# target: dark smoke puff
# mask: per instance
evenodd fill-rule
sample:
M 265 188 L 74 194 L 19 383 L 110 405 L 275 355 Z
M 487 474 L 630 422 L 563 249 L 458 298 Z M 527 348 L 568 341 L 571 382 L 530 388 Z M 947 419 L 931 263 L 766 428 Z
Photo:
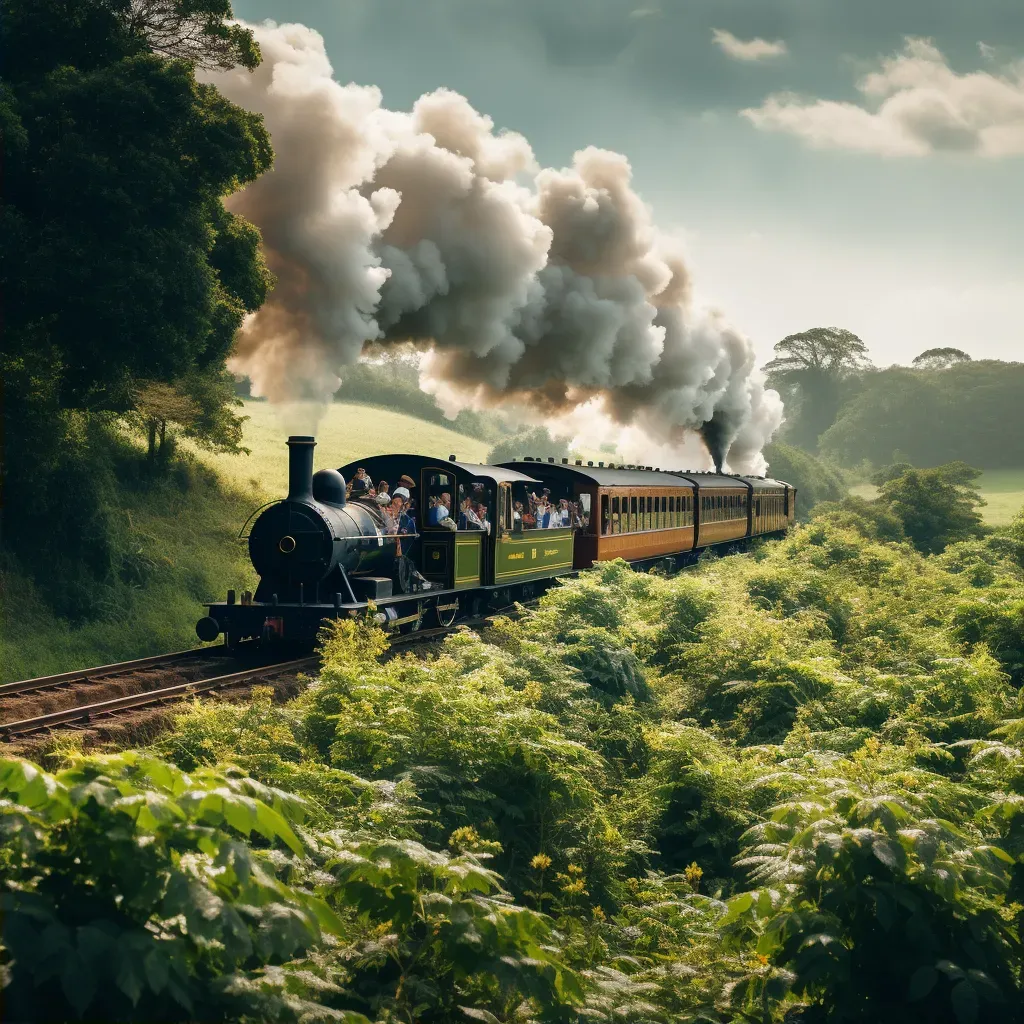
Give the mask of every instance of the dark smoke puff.
M 412 313 L 426 306 L 436 297 L 447 294 L 448 284 L 446 269 L 437 245 L 428 239 L 422 239 L 406 250 L 390 245 L 379 246 L 381 265 L 389 271 L 389 276 L 381 290 L 380 312 L 377 317 L 381 327 L 385 332 L 407 314 Z
M 535 289 L 535 274 L 545 265 L 551 232 L 522 208 L 517 189 L 474 177 L 469 159 L 431 148 L 434 141 L 420 137 L 397 151 L 380 169 L 374 182 L 400 192 L 403 200 L 381 239 L 380 253 L 391 247 L 408 251 L 429 242 L 438 265 L 431 272 L 447 281 L 446 289 L 420 287 L 426 302 L 412 309 L 407 300 L 414 290 L 397 281 L 395 296 L 386 285 L 381 291 L 380 316 L 389 339 L 418 341 L 444 350 L 461 349 L 479 358 L 482 377 L 502 387 L 510 366 L 522 356 L 523 345 L 510 331 L 518 310 L 528 304 Z M 402 272 L 419 272 L 416 258 L 401 266 Z M 387 257 L 397 271 L 399 265 Z
M 701 436 L 713 460 L 716 471 L 721 472 L 725 462 L 731 430 L 725 416 L 717 413 L 710 420 L 702 425 L 700 429 Z

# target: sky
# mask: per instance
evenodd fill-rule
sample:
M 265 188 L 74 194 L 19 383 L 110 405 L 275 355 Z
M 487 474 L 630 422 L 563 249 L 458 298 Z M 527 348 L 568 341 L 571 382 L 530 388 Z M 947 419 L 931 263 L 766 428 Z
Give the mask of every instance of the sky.
M 955 345 L 977 358 L 1024 359 L 1024 211 L 1020 185 L 1024 168 L 1024 9 L 1013 0 L 593 0 L 234 0 L 235 13 L 248 20 L 300 21 L 321 33 L 338 81 L 378 85 L 388 107 L 407 110 L 419 95 L 442 86 L 457 90 L 498 125 L 526 135 L 541 164 L 569 166 L 574 152 L 590 144 L 624 153 L 632 164 L 635 187 L 652 207 L 660 228 L 684 242 L 699 300 L 717 308 L 751 338 L 763 362 L 781 337 L 816 326 L 840 326 L 861 336 L 877 366 L 908 362 L 925 348 Z

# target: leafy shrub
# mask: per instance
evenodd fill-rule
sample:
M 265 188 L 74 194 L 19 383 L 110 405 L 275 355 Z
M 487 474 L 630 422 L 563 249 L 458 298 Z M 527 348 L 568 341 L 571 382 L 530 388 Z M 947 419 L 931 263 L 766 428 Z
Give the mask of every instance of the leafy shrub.
M 720 926 L 735 939 L 752 940 L 776 968 L 774 996 L 789 991 L 802 1001 L 789 1018 L 808 1021 L 950 1022 L 1021 1019 L 1019 966 L 1022 950 L 1019 934 L 1002 912 L 1000 894 L 1005 891 L 1012 857 L 1003 850 L 929 814 L 928 808 L 905 791 L 893 792 L 863 784 L 847 783 L 779 804 L 746 834 L 746 853 L 737 862 L 761 888 L 732 897 Z M 734 987 L 733 999 L 751 1008 L 759 1003 L 761 979 L 755 976 Z
M 125 754 L 87 761 L 50 776 L 28 762 L 9 758 L 0 763 L 0 822 L 5 889 L 2 900 L 6 1014 L 17 1020 L 60 1021 L 79 1018 L 111 1020 L 233 1020 L 252 1012 L 279 1020 L 320 1012 L 291 989 L 288 969 L 272 971 L 318 943 L 322 929 L 337 931 L 338 921 L 324 903 L 291 882 L 295 869 L 290 857 L 304 852 L 294 828 L 302 819 L 302 803 L 241 776 L 203 771 L 190 776 L 147 756 Z M 283 853 L 248 845 L 251 834 Z

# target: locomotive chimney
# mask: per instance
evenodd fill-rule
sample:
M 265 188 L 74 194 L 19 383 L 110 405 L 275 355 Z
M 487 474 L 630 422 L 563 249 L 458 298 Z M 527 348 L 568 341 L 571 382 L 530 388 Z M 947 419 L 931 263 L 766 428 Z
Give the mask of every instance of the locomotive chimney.
M 316 444 L 314 436 L 294 435 L 288 438 L 287 443 L 289 450 L 289 479 L 288 500 L 305 501 L 312 501 L 313 450 Z

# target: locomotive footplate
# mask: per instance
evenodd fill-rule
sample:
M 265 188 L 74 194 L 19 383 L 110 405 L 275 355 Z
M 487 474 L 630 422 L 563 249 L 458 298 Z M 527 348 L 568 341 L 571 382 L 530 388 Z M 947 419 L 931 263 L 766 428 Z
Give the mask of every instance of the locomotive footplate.
M 253 639 L 308 643 L 315 641 L 325 621 L 349 617 L 354 618 L 366 614 L 371 602 L 296 603 L 262 602 L 234 603 L 230 602 L 208 604 L 209 615 L 197 624 L 197 633 L 205 642 L 212 642 L 222 635 L 227 645 Z M 450 601 L 455 592 L 446 590 L 402 595 L 373 602 L 377 622 L 384 629 L 400 626 L 409 619 L 420 617 L 425 603 L 445 603 L 446 597 Z

